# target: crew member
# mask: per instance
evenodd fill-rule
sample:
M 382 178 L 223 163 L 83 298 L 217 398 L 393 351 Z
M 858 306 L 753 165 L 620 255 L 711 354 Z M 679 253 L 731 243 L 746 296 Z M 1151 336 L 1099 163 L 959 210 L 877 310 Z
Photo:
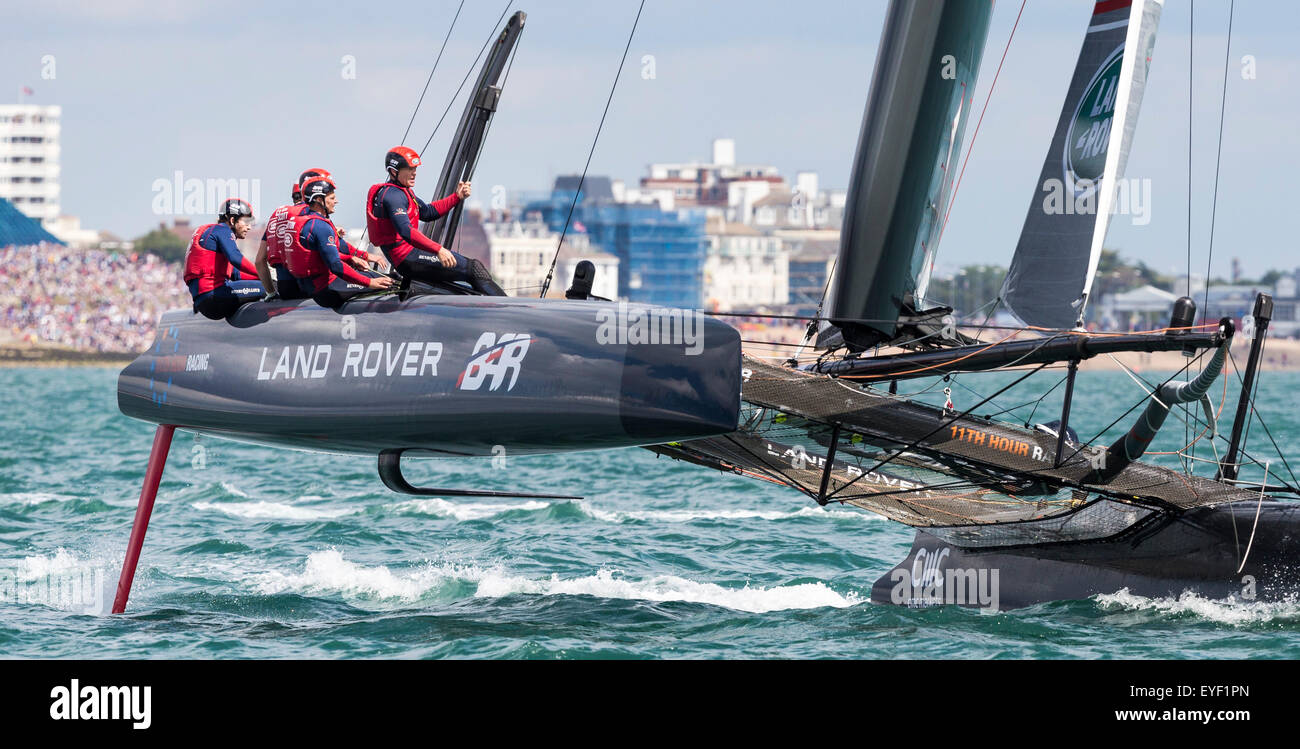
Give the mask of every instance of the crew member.
M 420 160 L 419 154 L 409 147 L 399 146 L 386 153 L 385 165 L 390 177 L 387 182 L 374 185 L 368 191 L 366 213 L 370 240 L 380 248 L 397 271 L 406 277 L 428 282 L 465 282 L 484 295 L 504 296 L 505 292 L 497 285 L 481 262 L 476 259 L 470 259 L 443 247 L 419 231 L 419 221 L 433 221 L 446 214 L 471 194 L 471 183 L 460 181 L 455 192 L 430 204 L 418 199 L 413 189 Z
M 288 268 L 300 285 L 303 296 L 309 296 L 323 306 L 335 308 L 356 295 L 371 289 L 385 289 L 391 287 L 393 281 L 389 277 L 370 271 L 366 253 L 349 245 L 329 218 L 337 206 L 336 185 L 330 177 L 310 177 L 301 186 L 304 209 L 292 219 L 290 236 L 291 242 L 286 254 Z
M 269 217 L 254 263 L 264 287 L 272 291 L 268 297 L 289 300 L 303 298 L 298 284 L 289 271 L 285 259 L 285 251 L 291 243 L 291 220 L 305 209 L 301 197 L 301 184 L 310 177 L 321 176 L 329 177 L 330 173 L 325 169 L 314 168 L 303 172 L 292 188 L 292 203 L 278 208 Z
M 241 198 L 230 198 L 223 202 L 217 222 L 199 227 L 194 233 L 185 255 L 184 279 L 193 297 L 194 309 L 210 319 L 224 319 L 244 304 L 259 300 L 264 292 L 262 284 L 254 280 L 230 280 L 235 268 L 249 279 L 258 277 L 257 269 L 240 252 L 236 244 L 236 239 L 243 239 L 250 231 L 253 220 L 251 206 Z

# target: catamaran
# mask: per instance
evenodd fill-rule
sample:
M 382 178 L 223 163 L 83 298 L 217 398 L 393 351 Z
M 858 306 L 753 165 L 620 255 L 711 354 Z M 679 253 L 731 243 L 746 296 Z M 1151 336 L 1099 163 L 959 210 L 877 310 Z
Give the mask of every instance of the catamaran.
M 954 310 L 927 297 L 990 23 L 991 3 L 958 0 L 890 2 L 853 166 L 839 254 L 824 303 L 795 355 L 771 360 L 742 352 L 738 331 L 712 317 L 703 323 L 697 345 L 681 346 L 677 336 L 638 341 L 601 332 L 613 315 L 673 323 L 660 309 L 597 300 L 577 280 L 568 300 L 480 297 L 456 286 L 414 287 L 351 301 L 335 312 L 308 302 L 250 303 L 225 322 L 174 310 L 162 316 L 155 344 L 122 372 L 117 392 L 123 413 L 159 425 L 113 609 L 123 611 L 174 428 L 282 447 L 377 455 L 382 481 L 395 491 L 449 495 L 521 495 L 516 491 L 419 488 L 401 477 L 403 453 L 465 457 L 639 446 L 690 463 L 791 487 L 821 504 L 843 503 L 916 528 L 912 552 L 873 586 L 878 603 L 979 605 L 942 595 L 955 576 L 997 572 L 1003 608 L 1128 590 L 1139 595 L 1283 598 L 1297 592 L 1298 504 L 1283 497 L 1300 491 L 1244 447 L 1243 426 L 1256 415 L 1252 397 L 1272 300 L 1261 294 L 1246 324 L 1252 342 L 1231 437 L 1220 436 L 1209 392 L 1228 364 L 1237 326 L 1231 318 L 1199 324 L 1193 299 L 1180 298 L 1166 328 L 1135 334 L 1089 333 L 1081 327 L 1145 88 L 1163 0 L 1103 0 L 1094 4 L 1067 97 L 999 301 L 1024 325 L 958 327 Z M 1079 438 L 1069 418 L 1080 361 L 1124 351 L 1183 351 L 1197 376 L 1149 384 L 1128 432 L 1107 444 Z M 501 73 L 525 20 L 518 12 L 499 34 L 470 98 L 440 178 L 439 195 L 470 176 L 501 93 Z M 1066 368 L 1063 411 L 1048 423 L 1014 423 L 975 411 L 1052 365 Z M 969 407 L 935 406 L 898 392 L 899 382 L 986 371 L 1016 374 L 1014 381 Z M 1171 412 L 1201 433 L 1182 451 L 1183 471 L 1140 461 Z M 460 209 L 421 230 L 450 247 Z M 1189 448 L 1204 438 L 1215 458 L 1195 457 Z M 1195 473 L 1198 465 L 1212 464 L 1213 477 Z

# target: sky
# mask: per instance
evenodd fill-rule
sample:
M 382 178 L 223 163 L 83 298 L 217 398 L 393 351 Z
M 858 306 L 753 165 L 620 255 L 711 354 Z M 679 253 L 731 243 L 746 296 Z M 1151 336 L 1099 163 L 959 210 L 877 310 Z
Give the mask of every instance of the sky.
M 332 170 L 340 186 L 340 224 L 359 226 L 366 187 L 384 178 L 382 155 L 401 139 L 460 0 L 373 3 L 187 2 L 64 0 L 0 0 L 0 103 L 15 103 L 24 84 L 36 92 L 27 102 L 62 105 L 62 212 L 79 216 L 84 226 L 133 238 L 172 216 L 158 216 L 158 182 L 184 178 L 259 180 L 263 213 L 281 203 L 300 170 L 318 166 Z M 796 171 L 817 171 L 823 188 L 847 186 L 886 6 L 886 2 L 647 0 L 589 171 L 635 184 L 651 162 L 709 160 L 712 138 L 734 138 L 738 161 L 775 165 L 791 180 Z M 1300 4 L 1289 0 L 1242 0 L 1233 15 L 1217 204 L 1213 198 L 1229 0 L 1201 0 L 1193 5 L 1189 0 L 1167 0 L 1126 176 L 1151 181 L 1149 223 L 1118 216 L 1106 244 L 1161 271 L 1181 275 L 1187 266 L 1189 223 L 1193 269 L 1204 273 L 1214 221 L 1213 275 L 1225 277 L 1235 256 L 1246 276 L 1300 265 L 1294 233 L 1280 230 L 1291 213 L 1300 108 L 1292 83 L 1300 79 Z M 581 172 L 638 8 L 638 0 L 524 0 L 509 7 L 529 15 L 475 179 L 475 197 L 546 191 L 556 175 Z M 1092 10 L 1090 0 L 1027 0 L 968 162 L 939 252 L 940 267 L 1010 262 Z M 507 0 L 466 0 L 406 143 L 422 149 L 481 46 L 496 29 Z M 975 94 L 976 117 L 983 107 L 1021 2 L 997 0 Z M 431 189 L 464 103 L 463 91 L 424 154 L 430 164 L 416 188 Z M 1189 205 L 1189 70 L 1191 85 L 1191 200 Z M 1245 55 L 1254 59 L 1254 78 L 1242 77 Z M 971 120 L 964 145 L 970 148 L 976 122 Z

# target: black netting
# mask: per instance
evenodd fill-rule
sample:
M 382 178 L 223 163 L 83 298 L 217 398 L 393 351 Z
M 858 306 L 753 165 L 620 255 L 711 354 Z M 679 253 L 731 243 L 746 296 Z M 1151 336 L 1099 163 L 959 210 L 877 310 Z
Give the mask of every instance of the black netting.
M 973 416 L 965 417 L 827 377 L 774 366 L 746 357 L 741 429 L 729 435 L 653 448 L 658 452 L 716 468 L 780 483 L 826 501 L 849 504 L 937 534 L 962 546 L 996 546 L 1108 537 L 1120 533 L 1160 506 L 1186 508 L 1254 498 L 1251 492 L 1146 464 L 1134 463 L 1103 484 L 1094 464 L 1105 448 L 1066 446 L 1066 463 L 1054 468 L 1055 437 Z M 839 427 L 830 472 L 825 470 L 836 423 Z
M 1096 468 L 1103 464 L 1105 450 L 1101 447 L 1066 446 L 1064 464 L 1053 468 L 1056 439 L 1051 435 L 973 416 L 957 418 L 942 409 L 867 390 L 839 380 L 766 364 L 747 357 L 744 364 L 748 374 L 743 391 L 744 401 L 825 423 L 837 422 L 866 441 L 884 448 L 897 449 L 916 442 L 914 450 L 948 466 L 951 470 L 973 479 L 977 474 L 1002 475 L 1013 481 L 1037 481 L 1053 487 L 1079 487 L 1112 497 L 1150 501 L 1185 508 L 1253 499 L 1253 493 L 1210 480 L 1146 464 L 1134 463 L 1103 484 Z

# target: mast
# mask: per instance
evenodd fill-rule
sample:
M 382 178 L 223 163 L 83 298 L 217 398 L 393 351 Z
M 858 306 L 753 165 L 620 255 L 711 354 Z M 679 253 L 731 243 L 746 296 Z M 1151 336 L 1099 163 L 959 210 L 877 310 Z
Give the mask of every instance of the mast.
M 433 198 L 438 199 L 453 192 L 458 182 L 471 180 L 488 129 L 502 93 L 501 77 L 525 23 L 526 14 L 520 10 L 509 19 L 489 50 L 450 145 Z M 451 249 L 464 207 L 461 202 L 448 214 L 421 226 L 421 232 L 444 247 Z
M 934 252 L 950 195 L 955 165 L 988 32 L 992 3 L 964 0 L 890 0 L 853 167 L 834 281 L 829 296 L 829 317 L 850 347 L 859 350 L 896 336 L 899 314 L 916 306 L 917 281 Z
M 1243 429 L 1247 422 L 1251 408 L 1254 385 L 1266 333 L 1272 315 L 1273 305 L 1272 297 L 1268 294 L 1259 293 L 1256 299 L 1253 311 L 1255 325 L 1251 337 L 1251 346 L 1232 428 L 1228 451 L 1220 465 L 1217 478 L 1222 479 L 1235 480 L 1239 472 L 1237 457 L 1241 444 Z

